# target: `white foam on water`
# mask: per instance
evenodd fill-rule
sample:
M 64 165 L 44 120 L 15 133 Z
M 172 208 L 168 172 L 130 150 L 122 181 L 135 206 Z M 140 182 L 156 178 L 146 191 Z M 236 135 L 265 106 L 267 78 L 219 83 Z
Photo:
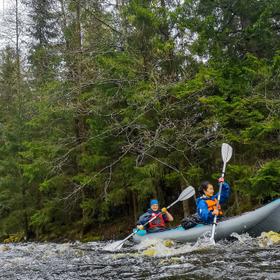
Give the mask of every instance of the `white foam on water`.
M 178 269 L 187 268 L 191 268 L 195 266 L 189 263 L 183 263 L 181 264 L 177 264 L 165 266 L 163 266 L 159 269 L 163 271 L 167 269 Z
M 134 246 L 134 249 L 139 250 L 139 251 L 142 250 L 146 249 L 152 246 L 157 244 L 158 243 L 163 241 L 164 240 L 156 239 L 145 239 L 138 244 Z
M 147 240 L 141 244 L 133 246 L 128 242 L 123 249 L 115 253 L 107 253 L 101 252 L 104 246 L 113 242 L 85 243 L 68 243 L 64 244 L 48 243 L 33 243 L 0 245 L 2 250 L 0 256 L 0 279 L 12 280 L 47 279 L 74 280 L 83 278 L 104 280 L 109 279 L 174 279 L 187 278 L 191 279 L 198 278 L 202 275 L 207 279 L 213 279 L 219 270 L 223 273 L 222 278 L 231 279 L 242 278 L 245 274 L 251 279 L 259 279 L 258 274 L 264 279 L 279 279 L 277 268 L 279 264 L 279 245 L 270 246 L 268 250 L 260 248 L 258 244 L 258 239 L 246 235 L 236 235 L 235 241 L 218 241 L 215 246 L 208 246 L 209 236 L 202 236 L 195 244 L 156 240 Z M 145 254 L 144 250 L 153 254 Z
M 211 239 L 211 231 L 208 231 L 204 233 L 199 237 L 194 245 L 194 248 L 200 249 L 204 249 L 211 248 L 215 245 Z
M 154 239 L 146 239 L 144 240 L 139 244 L 133 247 L 140 252 L 141 250 L 143 255 L 158 257 L 175 256 L 193 252 L 194 251 L 211 248 L 213 247 L 212 241 L 210 244 L 209 233 L 205 233 L 207 234 L 202 235 L 195 244 L 189 243 L 178 243 L 173 241 Z
M 224 246 L 224 242 L 217 242 L 216 245 L 210 240 L 211 235 L 211 231 L 208 231 L 198 238 L 198 240 L 194 243 L 181 243 L 169 240 L 153 239 L 145 239 L 140 243 L 134 246 L 130 249 L 138 251 L 139 255 L 143 255 L 153 257 L 166 257 L 186 254 L 196 251 L 208 250 L 212 250 L 216 246 Z M 242 234 L 232 233 L 231 236 L 237 239 L 237 241 L 240 245 L 245 244 L 249 244 L 254 243 L 255 239 L 252 238 L 248 233 Z M 118 241 L 108 244 L 102 249 L 107 251 L 118 252 L 122 246 L 118 247 L 118 243 L 120 243 L 123 241 Z
M 233 232 L 230 236 L 235 238 L 241 243 L 245 243 L 249 241 L 249 242 L 253 240 L 253 238 L 247 233 L 241 234 L 241 235 L 235 232 Z

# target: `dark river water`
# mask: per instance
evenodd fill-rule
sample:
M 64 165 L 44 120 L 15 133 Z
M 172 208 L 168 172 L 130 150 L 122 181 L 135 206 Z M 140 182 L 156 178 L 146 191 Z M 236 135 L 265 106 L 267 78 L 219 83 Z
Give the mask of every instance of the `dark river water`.
M 129 242 L 120 250 L 116 252 L 108 252 L 103 250 L 104 246 L 111 242 L 69 243 L 59 244 L 49 243 L 0 244 L 0 279 L 26 280 L 41 279 L 59 279 L 63 280 L 90 279 L 188 279 L 280 279 L 280 245 L 266 244 L 259 239 L 253 239 L 245 235 L 231 241 L 220 241 L 214 246 L 209 246 L 201 241 L 195 244 L 175 244 L 171 247 L 167 247 L 162 242 L 156 241 L 151 248 L 149 243 L 137 245 Z

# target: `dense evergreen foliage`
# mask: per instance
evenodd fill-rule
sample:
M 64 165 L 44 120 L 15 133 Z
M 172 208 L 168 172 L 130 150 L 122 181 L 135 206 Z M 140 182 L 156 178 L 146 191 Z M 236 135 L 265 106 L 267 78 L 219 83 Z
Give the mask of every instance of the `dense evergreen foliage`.
M 24 39 L 30 43 L 21 48 L 7 43 L 1 50 L 0 64 L 0 234 L 3 238 L 15 233 L 30 238 L 44 239 L 65 237 L 72 238 L 86 238 L 92 235 L 111 237 L 132 227 L 140 213 L 147 208 L 150 197 L 158 197 L 163 206 L 176 199 L 181 190 L 188 185 L 198 186 L 202 179 L 216 180 L 221 170 L 220 145 L 224 142 L 232 144 L 234 155 L 228 167 L 226 177 L 234 189 L 227 210 L 228 215 L 241 213 L 280 195 L 280 0 L 228 0 L 129 0 L 125 1 L 75 0 L 28 0 L 22 1 L 29 14 L 28 23 L 16 22 L 17 32 L 20 26 L 27 29 Z M 172 211 L 178 219 L 194 211 L 192 200 L 182 206 L 177 205 Z

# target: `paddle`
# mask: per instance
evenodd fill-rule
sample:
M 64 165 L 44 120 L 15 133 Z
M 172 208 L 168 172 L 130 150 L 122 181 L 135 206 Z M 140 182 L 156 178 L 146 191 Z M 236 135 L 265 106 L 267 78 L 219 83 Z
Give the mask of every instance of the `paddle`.
M 231 159 L 232 153 L 232 148 L 229 144 L 223 143 L 222 146 L 221 151 L 223 163 L 222 176 L 220 177 L 224 178 L 226 167 L 227 162 Z M 214 235 L 215 237 L 215 232 L 217 221 L 217 215 L 215 215 L 214 220 L 212 226 L 212 230 L 211 234 L 210 241 L 212 244 L 215 244 Z M 223 182 L 220 182 L 219 186 L 218 199 L 216 207 L 216 209 L 218 209 L 220 202 L 221 193 L 222 189 Z
M 191 186 L 189 186 L 189 187 L 183 190 L 176 201 L 175 201 L 167 207 L 166 208 L 168 209 L 172 207 L 175 204 L 180 201 L 183 201 L 191 197 L 195 194 L 195 191 L 193 187 Z M 103 250 L 110 251 L 114 251 L 121 248 L 126 240 L 127 240 L 134 235 L 140 230 L 138 229 L 132 233 L 124 239 L 113 243 L 109 244 L 103 248 Z M 152 221 L 157 218 L 160 213 L 159 214 L 155 216 L 143 225 L 144 227 L 150 223 Z

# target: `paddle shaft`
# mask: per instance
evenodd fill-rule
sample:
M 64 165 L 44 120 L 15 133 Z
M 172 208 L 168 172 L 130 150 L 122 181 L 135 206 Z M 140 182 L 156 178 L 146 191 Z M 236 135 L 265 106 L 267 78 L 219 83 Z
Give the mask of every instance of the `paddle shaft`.
M 215 215 L 212 227 L 211 237 L 210 240 L 214 241 L 215 230 L 217 223 L 217 215 Z M 220 204 L 220 200 L 222 189 L 223 182 L 220 182 L 219 185 L 218 199 L 217 200 L 216 208 L 217 210 Z M 222 172 L 222 176 L 220 177 L 224 178 L 225 175 L 226 165 L 227 162 L 224 162 Z

